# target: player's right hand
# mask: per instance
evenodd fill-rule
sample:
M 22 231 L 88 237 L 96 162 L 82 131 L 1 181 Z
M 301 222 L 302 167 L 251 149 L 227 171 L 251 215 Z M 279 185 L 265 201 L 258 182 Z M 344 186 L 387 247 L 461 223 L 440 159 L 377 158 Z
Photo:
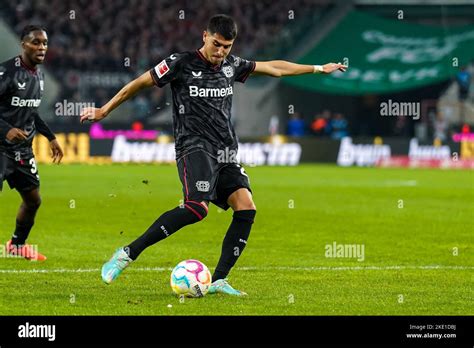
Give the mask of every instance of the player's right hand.
M 83 109 L 80 116 L 80 122 L 83 123 L 86 121 L 88 121 L 92 123 L 97 122 L 106 117 L 100 108 L 86 107 L 88 108 Z
M 26 132 L 20 129 L 16 128 L 11 128 L 8 132 L 6 136 L 6 138 L 9 142 L 14 143 L 19 143 L 27 139 L 28 135 Z

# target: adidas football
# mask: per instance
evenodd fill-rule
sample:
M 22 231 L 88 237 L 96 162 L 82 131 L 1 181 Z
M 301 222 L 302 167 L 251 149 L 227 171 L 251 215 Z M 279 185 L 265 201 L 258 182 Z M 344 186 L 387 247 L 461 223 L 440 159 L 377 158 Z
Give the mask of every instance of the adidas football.
M 206 265 L 197 260 L 189 259 L 181 262 L 172 270 L 170 282 L 171 286 L 174 293 L 178 295 L 183 295 L 187 297 L 203 297 L 208 292 L 211 281 L 211 274 Z

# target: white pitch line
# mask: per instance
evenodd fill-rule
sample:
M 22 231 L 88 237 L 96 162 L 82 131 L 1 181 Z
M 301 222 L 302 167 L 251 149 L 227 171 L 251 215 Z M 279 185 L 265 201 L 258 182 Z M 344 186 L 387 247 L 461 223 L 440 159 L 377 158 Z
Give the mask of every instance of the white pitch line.
M 374 270 L 378 271 L 385 270 L 474 270 L 474 266 L 453 266 L 431 265 L 427 265 L 425 266 L 349 266 L 331 267 L 327 266 L 315 267 L 287 267 L 283 266 L 267 267 L 236 267 L 237 270 L 244 271 L 357 271 Z M 82 273 L 99 272 L 100 268 L 94 268 L 92 269 L 34 269 L 26 270 L 4 269 L 0 269 L 0 273 L 16 274 L 27 273 Z M 145 272 L 149 271 L 154 272 L 161 272 L 170 271 L 174 268 L 155 267 L 137 268 L 132 267 L 128 271 Z

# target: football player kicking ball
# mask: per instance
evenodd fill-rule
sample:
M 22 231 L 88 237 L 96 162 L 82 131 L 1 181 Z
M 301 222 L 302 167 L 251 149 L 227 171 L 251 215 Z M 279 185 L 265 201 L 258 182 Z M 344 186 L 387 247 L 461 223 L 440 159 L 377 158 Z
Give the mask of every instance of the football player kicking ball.
M 16 219 L 16 228 L 12 238 L 6 245 L 7 253 L 35 261 L 43 261 L 47 258 L 30 245 L 26 244 L 26 240 L 34 224 L 35 217 L 41 203 L 39 188 L 40 184 L 38 172 L 32 148 L 32 141 L 37 131 L 50 141 L 53 161 L 59 164 L 63 156 L 63 152 L 54 135 L 47 125 L 39 116 L 38 111 L 44 87 L 44 76 L 37 66 L 44 61 L 48 45 L 48 39 L 46 31 L 42 27 L 29 25 L 24 28 L 21 36 L 22 54 L 0 64 L 0 192 L 2 189 L 3 183 L 6 179 L 10 187 L 16 189 L 23 198 Z
M 127 246 L 118 249 L 102 268 L 102 280 L 109 284 L 148 247 L 166 238 L 183 227 L 203 220 L 208 215 L 208 206 L 211 202 L 225 210 L 231 207 L 234 212 L 232 221 L 223 241 L 221 256 L 213 275 L 209 293 L 223 293 L 239 296 L 247 294 L 233 288 L 226 278 L 246 245 L 256 213 L 247 174 L 239 164 L 231 161 L 222 161 L 222 153 L 237 153 L 238 141 L 230 120 L 234 82 L 244 82 L 252 74 L 262 74 L 276 77 L 318 73 L 330 73 L 337 70 L 344 71 L 347 67 L 340 64 L 331 63 L 321 66 L 301 65 L 283 61 L 253 62 L 229 54 L 237 34 L 237 27 L 231 16 L 217 15 L 211 18 L 203 35 L 203 46 L 195 51 L 172 54 L 152 69 L 125 86 L 102 108 L 86 108 L 81 115 L 81 121 L 97 122 L 106 117 L 114 109 L 141 90 L 154 85 L 162 87 L 170 82 L 173 96 L 173 124 L 178 172 L 183 186 L 184 205 L 165 212 L 149 228 L 144 234 Z

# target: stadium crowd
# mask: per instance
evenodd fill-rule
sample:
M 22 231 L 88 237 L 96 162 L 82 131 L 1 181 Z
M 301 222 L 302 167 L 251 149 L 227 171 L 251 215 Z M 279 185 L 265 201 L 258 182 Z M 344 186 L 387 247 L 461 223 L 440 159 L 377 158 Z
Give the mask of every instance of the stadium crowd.
M 164 57 L 172 53 L 199 48 L 202 33 L 210 14 L 217 13 L 224 13 L 232 15 L 239 25 L 239 36 L 234 48 L 234 53 L 246 57 L 251 57 L 256 52 L 262 51 L 268 43 L 285 37 L 285 28 L 293 18 L 304 16 L 320 7 L 324 1 L 298 0 L 277 1 L 267 0 L 256 1 L 250 0 L 233 1 L 229 0 L 207 1 L 163 0 L 157 2 L 153 0 L 43 0 L 31 1 L 21 0 L 13 2 L 6 2 L 2 11 L 5 19 L 18 34 L 26 24 L 35 23 L 43 24 L 48 30 L 51 44 L 48 52 L 47 65 L 54 67 L 55 72 L 64 69 L 72 69 L 98 71 L 122 71 L 127 68 L 131 71 L 139 71 L 149 68 Z M 130 66 L 123 65 L 125 57 L 130 59 Z
M 45 26 L 48 31 L 50 42 L 45 65 L 61 85 L 61 94 L 57 99 L 73 101 L 89 100 L 100 106 L 117 92 L 118 86 L 148 70 L 170 54 L 200 48 L 203 31 L 211 14 L 224 13 L 232 15 L 238 24 L 239 34 L 233 49 L 234 54 L 250 59 L 262 58 L 262 53 L 277 42 L 291 41 L 293 45 L 295 23 L 304 17 L 329 8 L 328 1 L 298 0 L 275 1 L 269 0 L 239 0 L 194 1 L 186 0 L 34 0 L 20 0 L 12 2 L 2 1 L 0 15 L 18 35 L 25 25 L 34 23 Z M 131 121 L 146 120 L 150 114 L 150 109 L 159 109 L 159 104 L 164 104 L 165 94 L 162 90 L 147 91 L 133 102 Z M 115 77 L 122 73 L 121 83 L 106 85 L 104 74 Z M 84 80 L 93 80 L 99 83 L 84 85 Z M 60 122 L 68 122 L 63 118 Z

